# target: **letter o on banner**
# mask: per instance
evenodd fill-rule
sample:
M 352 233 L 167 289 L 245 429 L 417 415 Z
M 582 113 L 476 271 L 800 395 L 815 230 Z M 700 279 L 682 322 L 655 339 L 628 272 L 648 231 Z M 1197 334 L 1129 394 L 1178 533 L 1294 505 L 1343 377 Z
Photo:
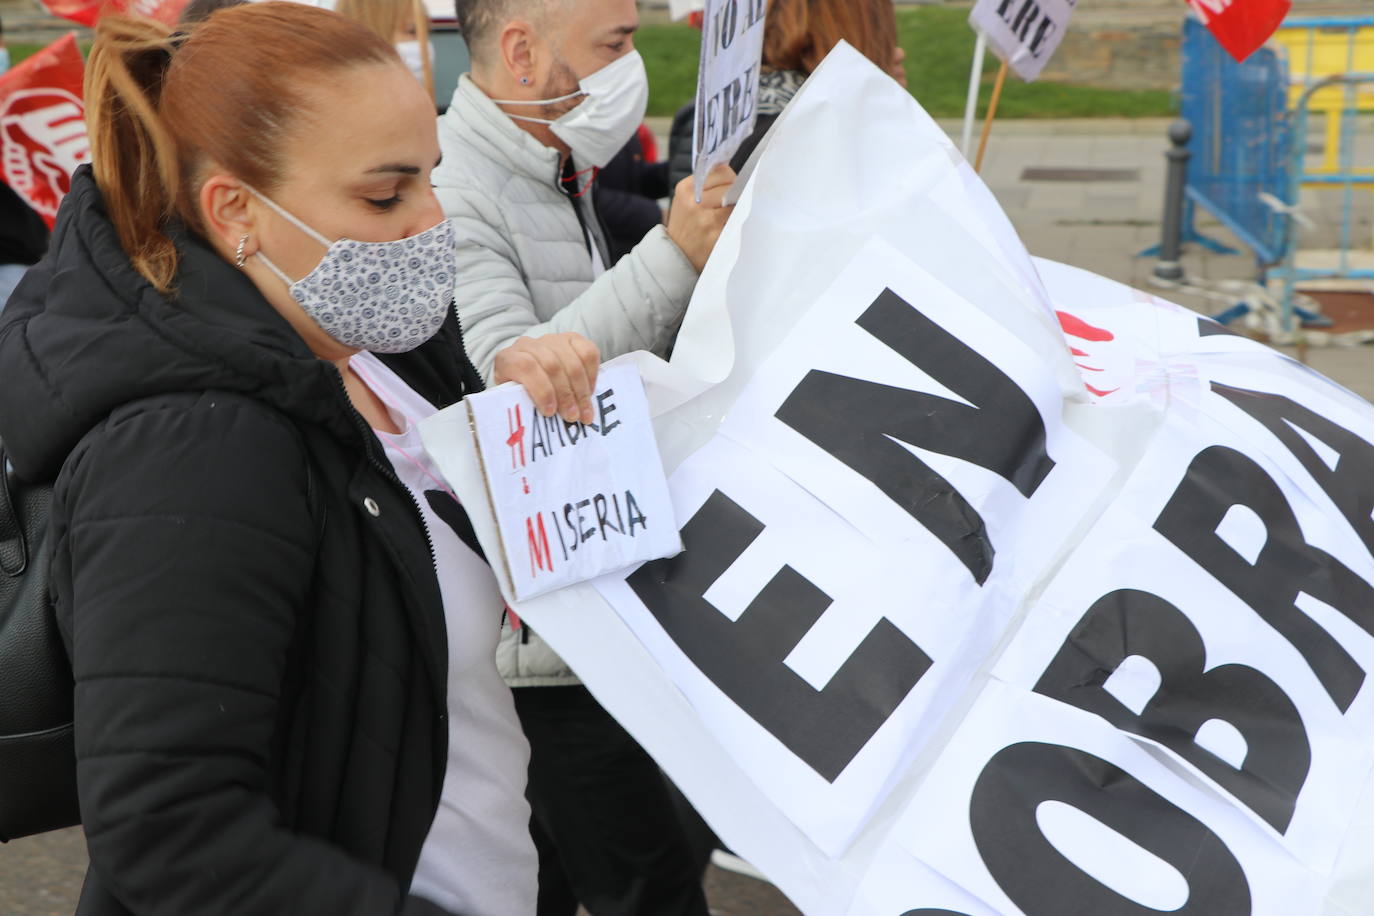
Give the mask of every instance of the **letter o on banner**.
M 1043 801 L 1058 801 L 1081 811 L 1176 869 L 1188 883 L 1187 903 L 1172 912 L 1180 916 L 1249 916 L 1252 900 L 1245 874 L 1233 854 L 1206 825 L 1158 794 L 1125 771 L 1089 753 L 1069 747 L 1025 741 L 1002 749 L 987 763 L 974 786 L 970 808 L 970 825 L 980 854 L 998 886 L 1029 916 L 1064 916 L 1071 913 L 1090 913 L 1096 916 L 1140 916 L 1161 912 L 1128 898 L 1083 871 L 1049 842 L 1037 822 L 1037 809 Z

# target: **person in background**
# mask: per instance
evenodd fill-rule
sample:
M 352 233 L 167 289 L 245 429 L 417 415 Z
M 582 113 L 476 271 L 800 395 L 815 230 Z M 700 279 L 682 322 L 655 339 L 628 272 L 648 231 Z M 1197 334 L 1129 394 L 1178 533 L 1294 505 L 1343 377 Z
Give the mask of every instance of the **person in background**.
M 657 161 L 656 142 L 646 126 L 641 125 L 635 134 L 597 176 L 596 204 L 607 229 L 612 264 L 617 263 L 645 238 L 648 233 L 662 222 L 664 214 L 658 202 L 671 194 L 667 163 Z
M 421 0 L 339 0 L 334 8 L 336 12 L 362 24 L 395 46 L 403 61 L 432 97 L 434 93 L 433 63 L 434 51 L 430 36 L 428 11 Z
M 578 331 L 596 344 L 605 359 L 641 348 L 662 354 L 672 342 L 696 283 L 730 212 L 721 202 L 734 174 L 724 167 L 712 176 L 701 204 L 686 183 L 678 187 L 665 225 L 656 225 L 617 264 L 598 206 L 597 175 L 629 141 L 643 121 L 648 97 L 647 76 L 633 41 L 639 18 L 635 0 L 457 0 L 456 12 L 472 57 L 472 73 L 462 76 L 439 129 L 444 159 L 433 175 L 436 192 L 459 237 L 455 302 L 474 361 L 484 373 L 511 344 L 552 333 Z M 598 703 L 539 635 L 508 620 L 502 632 L 497 662 L 516 696 L 516 707 L 531 745 L 529 797 L 534 815 L 531 827 L 540 855 L 539 916 L 572 916 L 579 902 L 597 916 L 706 916 L 701 863 L 692 854 L 662 774 L 654 762 Z
M 848 42 L 905 87 L 904 50 L 898 46 L 895 12 L 892 0 L 768 0 L 755 129 L 730 161 L 734 170 L 740 170 L 808 76 L 841 40 Z M 675 115 L 670 136 L 670 181 L 679 180 L 692 172 L 692 139 L 695 116 L 695 103 L 689 103 Z
M 0 180 L 0 310 L 3 310 L 11 294 L 30 266 L 37 262 L 43 255 L 48 243 L 49 233 L 46 223 L 20 196 Z M 4 35 L 3 21 L 0 21 L 0 76 L 10 69 L 10 58 Z
M 48 245 L 49 235 L 46 223 L 22 198 L 4 183 L 0 181 L 0 310 L 3 310 L 11 294 L 30 267 L 41 259 Z
M 527 744 L 493 659 L 504 605 L 459 504 L 417 435 L 417 421 L 481 388 L 451 309 L 454 239 L 428 181 L 439 152 L 432 103 L 386 41 L 343 17 L 302 4 L 266 2 L 225 9 L 177 34 L 158 22 L 108 14 L 98 25 L 84 83 L 92 161 L 75 172 L 46 257 L 26 275 L 0 319 L 0 436 L 21 478 L 52 481 L 52 590 L 57 622 L 72 665 L 78 799 L 91 862 L 77 916 L 297 916 L 527 916 L 535 907 L 537 863 L 524 793 Z M 596 348 L 569 336 L 551 335 L 502 353 L 492 377 L 522 382 L 544 412 L 590 410 Z

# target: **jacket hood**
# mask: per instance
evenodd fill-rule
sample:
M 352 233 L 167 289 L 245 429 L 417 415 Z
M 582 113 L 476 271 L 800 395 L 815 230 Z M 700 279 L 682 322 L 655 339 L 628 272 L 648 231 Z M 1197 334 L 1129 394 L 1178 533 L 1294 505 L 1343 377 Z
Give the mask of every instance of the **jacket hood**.
M 134 270 L 119 242 L 90 167 L 78 169 L 62 206 L 49 253 L 25 277 L 0 318 L 0 438 L 18 474 L 30 480 L 52 479 L 80 439 L 117 407 L 141 398 L 189 391 L 218 390 L 245 394 L 266 403 L 299 422 L 332 426 L 340 436 L 359 435 L 335 368 L 317 358 L 248 278 L 188 231 L 171 232 L 181 257 L 175 295 L 165 298 Z

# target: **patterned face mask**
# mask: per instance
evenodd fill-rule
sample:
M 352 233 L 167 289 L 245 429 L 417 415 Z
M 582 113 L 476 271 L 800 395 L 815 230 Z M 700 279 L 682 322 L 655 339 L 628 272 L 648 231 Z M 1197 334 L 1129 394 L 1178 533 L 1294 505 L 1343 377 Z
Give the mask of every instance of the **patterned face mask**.
M 294 282 L 260 251 L 256 256 L 287 285 L 293 297 L 327 334 L 346 347 L 388 354 L 410 352 L 432 338 L 443 324 L 452 301 L 456 269 L 454 232 L 447 218 L 417 235 L 391 242 L 363 242 L 345 238 L 331 242 L 265 196 L 251 188 L 247 189 L 288 221 L 328 249 L 318 265 L 305 277 Z

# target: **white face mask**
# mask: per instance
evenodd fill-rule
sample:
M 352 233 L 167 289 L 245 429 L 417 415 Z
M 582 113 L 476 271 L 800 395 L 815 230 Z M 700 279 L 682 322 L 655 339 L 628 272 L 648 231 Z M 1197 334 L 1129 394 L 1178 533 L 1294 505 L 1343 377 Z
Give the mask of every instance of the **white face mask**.
M 642 122 L 647 109 L 649 90 L 643 59 L 636 49 L 579 81 L 579 91 L 557 98 L 537 101 L 493 100 L 498 105 L 527 106 L 551 105 L 586 95 L 583 102 L 555 120 L 510 114 L 513 119 L 547 125 L 573 152 L 579 165 L 603 167 L 627 144 Z
M 424 69 L 420 43 L 417 39 L 396 43 L 395 47 L 402 61 L 419 82 L 424 83 Z M 428 55 L 431 65 L 435 59 L 435 52 L 433 42 L 428 42 Z
M 249 188 L 263 203 L 328 249 L 319 263 L 306 277 L 294 282 L 260 251 L 256 256 L 287 285 L 292 296 L 328 335 L 346 347 L 382 353 L 400 353 L 412 351 L 433 337 L 445 321 L 453 295 L 456 272 L 455 234 L 447 218 L 415 236 L 389 242 L 364 242 L 343 238 L 331 242 L 261 193 Z

